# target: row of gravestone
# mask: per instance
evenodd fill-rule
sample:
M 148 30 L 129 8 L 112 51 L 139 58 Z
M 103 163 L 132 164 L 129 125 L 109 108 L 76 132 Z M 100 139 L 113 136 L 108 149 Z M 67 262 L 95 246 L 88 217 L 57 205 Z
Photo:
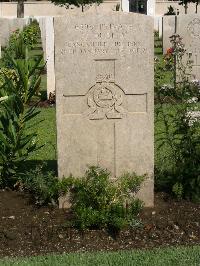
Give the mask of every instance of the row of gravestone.
M 199 80 L 200 80 L 200 15 L 196 14 L 191 14 L 193 15 L 171 16 L 164 16 L 162 25 L 163 31 L 163 53 L 164 55 L 171 46 L 172 46 L 170 42 L 170 37 L 174 34 L 179 34 L 182 39 L 183 43 L 185 46 L 186 52 L 186 56 L 193 62 L 192 65 L 192 79 Z
M 145 202 L 146 206 L 153 206 L 154 141 L 154 49 L 153 18 L 139 14 L 117 12 L 105 13 L 95 13 L 71 14 L 65 17 L 58 17 L 49 19 L 49 24 L 44 27 L 44 21 L 39 21 L 42 35 L 42 41 L 45 45 L 47 61 L 51 50 L 51 63 L 53 74 L 55 71 L 56 103 L 57 138 L 58 152 L 58 173 L 60 178 L 72 174 L 78 177 L 82 177 L 88 165 L 98 165 L 109 170 L 114 179 L 126 172 L 135 172 L 139 174 L 147 174 L 148 176 L 137 195 Z M 55 48 L 55 63 L 54 60 L 54 46 Z

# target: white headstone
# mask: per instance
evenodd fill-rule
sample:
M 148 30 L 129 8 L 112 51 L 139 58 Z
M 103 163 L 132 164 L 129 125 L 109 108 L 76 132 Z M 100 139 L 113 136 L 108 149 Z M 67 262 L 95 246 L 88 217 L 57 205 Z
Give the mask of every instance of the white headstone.
M 0 18 L 0 39 L 1 47 L 5 47 L 8 44 L 9 38 L 12 33 L 17 30 L 17 29 L 22 30 L 27 23 L 28 21 L 28 19 L 18 18 L 11 18 L 13 19 L 5 18 Z
M 171 46 L 170 38 L 175 32 L 175 26 L 176 16 L 163 16 L 162 23 L 162 32 L 163 48 L 163 54 L 166 54 L 168 48 L 169 49 Z
M 194 14 L 190 14 L 192 15 L 185 15 L 177 16 L 177 27 L 176 25 L 177 30 L 176 30 L 179 35 L 183 38 L 182 40 L 185 46 L 186 51 L 186 55 L 192 62 L 192 79 L 195 79 L 200 80 L 200 15 Z
M 55 42 L 56 97 L 57 117 L 58 168 L 59 177 L 73 175 L 79 177 L 83 176 L 88 165 L 98 165 L 109 170 L 113 178 L 117 178 L 125 172 L 135 172 L 139 174 L 147 174 L 149 178 L 144 183 L 139 193 L 139 197 L 144 200 L 146 206 L 153 206 L 153 200 L 154 136 L 153 108 L 154 96 L 153 89 L 154 85 L 153 78 L 153 18 L 144 15 L 129 13 L 113 12 L 111 13 L 94 13 L 77 15 L 60 18 L 54 18 Z

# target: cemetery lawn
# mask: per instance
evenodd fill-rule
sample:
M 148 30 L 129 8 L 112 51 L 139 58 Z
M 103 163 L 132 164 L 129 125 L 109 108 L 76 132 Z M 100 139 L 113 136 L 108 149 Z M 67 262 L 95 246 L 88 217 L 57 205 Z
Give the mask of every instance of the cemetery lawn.
M 54 266 L 58 265 L 60 266 L 64 265 L 77 266 L 90 266 L 97 265 L 101 266 L 114 265 L 121 265 L 125 266 L 132 265 L 143 266 L 141 265 L 158 266 L 182 266 L 199 265 L 200 261 L 200 247 L 196 246 L 195 247 L 181 248 L 176 248 L 156 249 L 149 251 L 125 251 L 113 252 L 85 253 L 87 254 L 82 253 L 44 256 L 39 257 L 35 257 L 20 259 L 11 259 L 0 261 L 0 265 L 4 266 L 19 265 L 24 266 L 43 265 Z

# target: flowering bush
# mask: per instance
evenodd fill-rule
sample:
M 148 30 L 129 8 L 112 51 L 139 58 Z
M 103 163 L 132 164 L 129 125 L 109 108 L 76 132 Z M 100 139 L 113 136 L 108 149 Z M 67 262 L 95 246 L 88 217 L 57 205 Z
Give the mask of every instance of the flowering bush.
M 174 82 L 174 86 L 169 88 L 170 87 L 158 86 L 157 88 L 157 92 L 159 103 L 157 111 L 157 123 L 162 121 L 163 127 L 159 132 L 158 145 L 159 150 L 164 150 L 160 153 L 163 156 L 159 158 L 160 162 L 160 169 L 157 168 L 157 176 L 159 184 L 170 190 L 178 197 L 188 198 L 195 201 L 200 201 L 200 125 L 198 107 L 198 101 L 200 97 L 199 86 L 199 81 L 191 81 L 191 62 L 186 53 L 182 38 L 178 35 L 173 35 L 171 38 L 172 48 L 168 52 L 168 56 L 172 56 L 173 60 Z M 167 105 L 165 100 L 167 95 Z
M 2 67 L 0 70 L 0 86 L 3 85 L 4 81 L 5 83 L 5 77 L 8 78 L 10 79 L 8 80 L 12 80 L 16 85 L 16 83 L 19 79 L 15 69 L 11 69 Z

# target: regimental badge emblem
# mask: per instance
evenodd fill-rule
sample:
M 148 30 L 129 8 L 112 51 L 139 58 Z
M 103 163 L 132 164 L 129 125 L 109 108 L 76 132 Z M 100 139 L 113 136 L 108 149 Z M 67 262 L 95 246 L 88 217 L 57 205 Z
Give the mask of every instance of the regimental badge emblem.
M 123 91 L 115 82 L 115 75 L 114 71 L 115 67 L 115 60 L 97 60 L 96 62 L 97 66 L 96 67 L 97 71 L 96 76 L 96 84 L 90 88 L 87 98 L 87 102 L 89 109 L 87 112 L 87 114 L 91 120 L 106 119 L 121 119 L 126 112 L 122 106 L 124 95 Z
M 109 83 L 103 82 L 102 83 L 98 83 L 95 85 L 90 89 L 87 101 L 88 101 L 89 110 L 88 113 L 89 119 L 105 119 L 103 118 L 112 119 L 120 119 L 122 118 L 125 111 L 124 110 L 122 106 L 121 107 L 123 100 L 123 94 L 124 94 L 120 87 L 113 83 Z

